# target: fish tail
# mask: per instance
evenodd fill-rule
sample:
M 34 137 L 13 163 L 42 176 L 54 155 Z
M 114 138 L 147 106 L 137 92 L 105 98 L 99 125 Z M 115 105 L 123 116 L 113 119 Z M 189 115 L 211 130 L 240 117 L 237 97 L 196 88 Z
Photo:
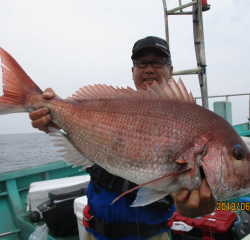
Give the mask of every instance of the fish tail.
M 34 94 L 35 93 L 39 94 L 39 95 L 43 93 L 41 89 L 37 86 L 25 72 L 12 56 L 3 49 L 1 47 L 0 49 L 1 65 L 2 69 L 3 87 L 3 93 L 5 94 L 0 97 L 0 115 L 21 112 L 29 112 L 29 107 L 27 103 L 27 100 L 30 94 Z

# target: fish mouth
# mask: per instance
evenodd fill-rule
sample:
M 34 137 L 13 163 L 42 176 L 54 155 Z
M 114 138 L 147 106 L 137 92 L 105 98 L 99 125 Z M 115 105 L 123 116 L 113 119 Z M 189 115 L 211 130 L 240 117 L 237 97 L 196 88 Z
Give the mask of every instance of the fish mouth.
M 201 153 L 196 159 L 196 164 L 191 167 L 192 166 L 190 166 L 195 172 L 194 179 L 194 183 L 197 189 L 200 189 L 201 183 L 203 179 L 206 179 L 205 171 L 204 170 L 201 163 L 202 157 Z
M 199 172 L 201 180 L 202 183 L 203 179 L 206 179 L 207 182 L 209 186 L 210 191 L 213 196 L 216 201 L 218 198 L 217 194 L 219 194 L 219 198 L 220 196 L 220 192 L 218 191 L 220 188 L 215 191 L 212 189 L 210 185 L 208 180 L 207 179 L 205 172 L 202 166 L 200 164 L 199 168 Z
M 204 171 L 201 165 L 200 164 L 199 169 L 201 180 L 206 179 L 206 176 Z
M 197 182 L 195 183 L 199 183 L 199 188 L 202 182 L 205 178 L 208 182 L 207 177 L 205 173 L 203 164 L 204 158 L 207 155 L 208 151 L 208 145 L 207 143 L 199 154 L 196 159 L 196 178 Z M 209 187 L 212 192 L 210 185 Z
M 196 165 L 198 170 L 199 168 L 199 175 L 202 181 L 205 177 L 206 180 L 206 178 L 205 172 L 202 166 L 201 162 L 206 155 L 207 153 L 208 148 L 208 144 L 206 144 L 203 149 L 201 153 L 199 155 L 196 160 Z

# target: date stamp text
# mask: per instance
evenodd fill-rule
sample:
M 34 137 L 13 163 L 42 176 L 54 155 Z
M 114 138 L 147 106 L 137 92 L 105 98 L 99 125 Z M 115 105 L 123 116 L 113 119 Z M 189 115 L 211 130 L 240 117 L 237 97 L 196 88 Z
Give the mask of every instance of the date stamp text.
M 223 210 L 227 210 L 236 211 L 240 210 L 242 211 L 246 210 L 250 210 L 250 203 L 239 203 L 233 202 L 229 203 L 219 202 L 218 201 L 216 210 L 220 211 Z

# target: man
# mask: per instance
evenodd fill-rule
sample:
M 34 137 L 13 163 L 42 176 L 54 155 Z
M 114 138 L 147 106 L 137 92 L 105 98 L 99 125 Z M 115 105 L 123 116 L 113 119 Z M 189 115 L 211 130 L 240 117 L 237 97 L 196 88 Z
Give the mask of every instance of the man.
M 180 190 L 176 195 L 172 194 L 175 204 L 171 206 L 171 197 L 167 196 L 163 200 L 144 207 L 133 208 L 128 206 L 134 201 L 134 194 L 123 197 L 112 205 L 110 205 L 113 200 L 123 192 L 134 187 L 132 183 L 110 174 L 100 167 L 95 164 L 89 171 L 91 178 L 91 182 L 87 190 L 89 212 L 96 220 L 99 224 L 95 224 L 94 229 L 87 228 L 85 239 L 98 239 L 102 240 L 111 239 L 121 239 L 128 240 L 138 239 L 138 234 L 141 240 L 148 239 L 169 239 L 166 232 L 168 231 L 166 222 L 172 215 L 176 208 L 181 215 L 189 217 L 195 217 L 210 213 L 215 209 L 216 202 L 211 194 L 207 181 L 203 179 L 200 190 L 194 190 L 190 192 L 184 189 Z M 173 69 L 168 45 L 165 40 L 155 37 L 147 37 L 136 42 L 133 47 L 132 54 L 133 65 L 132 70 L 133 78 L 135 85 L 143 89 L 147 88 L 145 83 L 151 85 L 155 79 L 160 84 L 163 76 L 167 81 L 171 78 Z M 52 125 L 48 109 L 44 108 L 30 113 L 30 117 L 32 121 L 32 126 L 48 133 L 48 127 Z M 46 100 L 56 96 L 52 89 L 46 89 L 43 96 Z M 162 204 L 163 201 L 169 205 Z

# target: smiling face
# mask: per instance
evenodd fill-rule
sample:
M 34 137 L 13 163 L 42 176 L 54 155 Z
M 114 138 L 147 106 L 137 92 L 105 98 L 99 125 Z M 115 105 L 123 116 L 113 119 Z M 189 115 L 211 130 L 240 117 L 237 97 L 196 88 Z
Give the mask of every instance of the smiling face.
M 132 72 L 133 76 L 134 84 L 144 90 L 146 90 L 147 86 L 146 88 L 145 81 L 148 85 L 152 85 L 153 81 L 154 80 L 158 82 L 160 84 L 162 81 L 162 77 L 168 81 L 172 76 L 173 67 L 171 65 L 169 69 L 167 65 L 161 68 L 153 68 L 150 63 L 144 68 L 132 67 Z M 167 60 L 167 56 L 160 50 L 156 48 L 146 48 L 141 50 L 136 54 L 136 55 L 134 59 L 141 59 L 149 61 L 161 59 Z

